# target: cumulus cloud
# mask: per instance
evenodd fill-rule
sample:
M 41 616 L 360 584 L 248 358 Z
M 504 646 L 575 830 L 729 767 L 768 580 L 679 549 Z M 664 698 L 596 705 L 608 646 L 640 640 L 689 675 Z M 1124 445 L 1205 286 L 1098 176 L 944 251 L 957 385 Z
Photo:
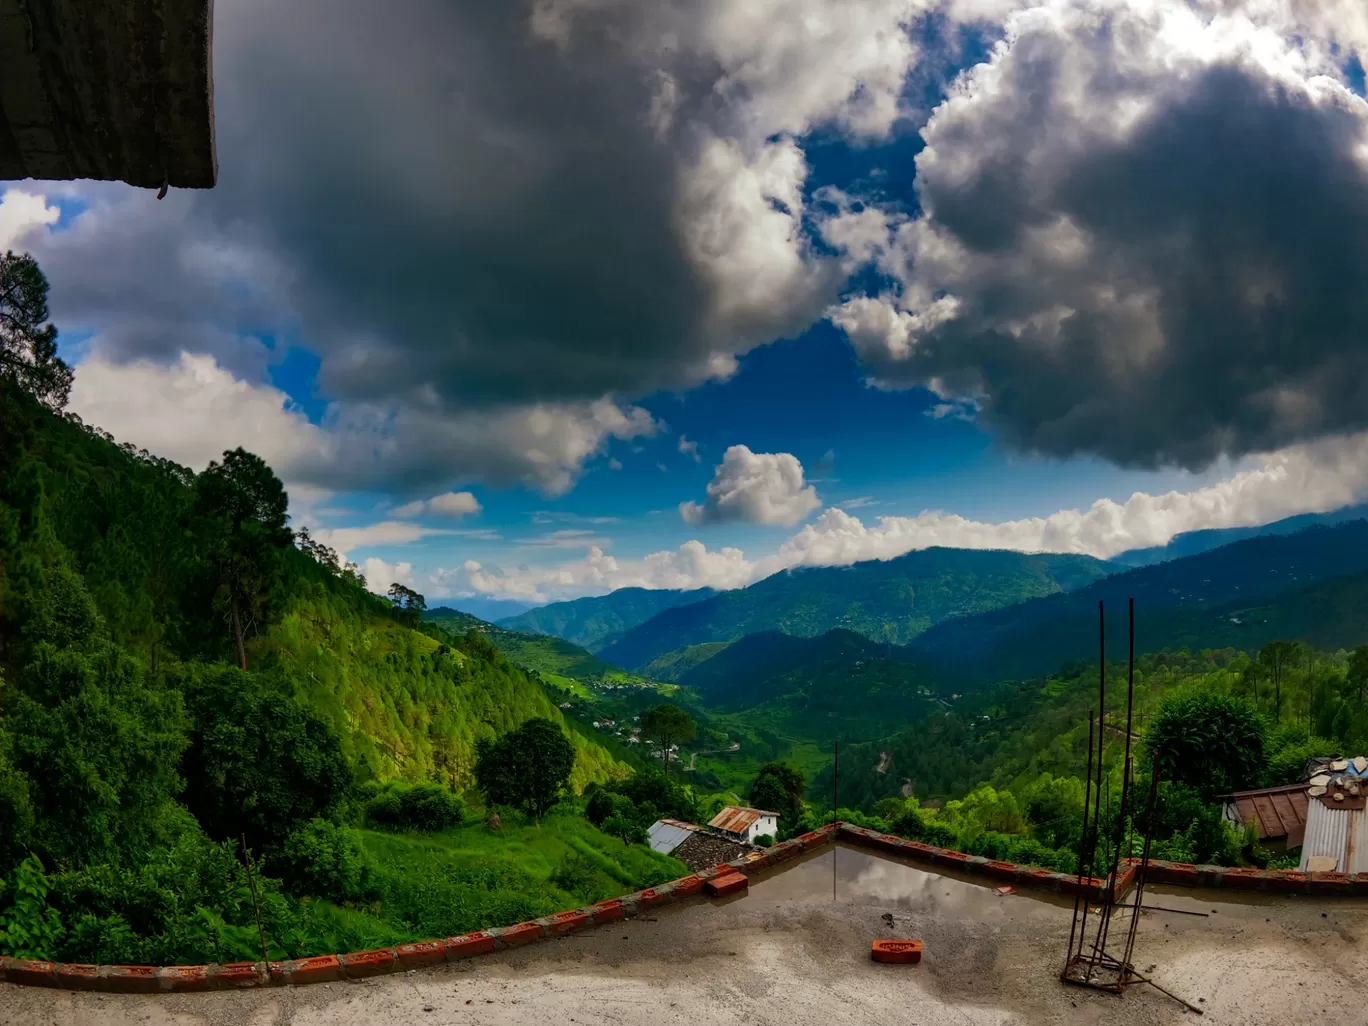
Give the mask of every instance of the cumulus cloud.
M 107 364 L 180 364 L 182 352 L 209 357 L 256 388 L 288 345 L 304 343 L 320 357 L 319 390 L 351 422 L 410 416 L 437 430 L 411 433 L 402 458 L 386 464 L 406 490 L 462 475 L 523 479 L 527 446 L 496 444 L 512 420 L 536 420 L 538 409 L 583 411 L 732 374 L 741 352 L 806 328 L 838 296 L 842 273 L 837 261 L 814 243 L 806 224 L 808 163 L 798 140 L 816 127 L 865 141 L 889 132 L 898 115 L 904 79 L 919 52 L 906 27 L 923 0 L 851 0 L 836 10 L 823 0 L 665 0 L 530 0 L 466 4 L 412 0 L 398 18 L 363 0 L 301 0 L 285 10 L 265 0 L 246 0 L 220 8 L 215 21 L 215 100 L 221 171 L 218 188 L 166 197 L 95 183 L 61 187 L 83 208 L 59 231 L 44 200 L 8 200 L 0 224 L 38 256 L 53 282 L 53 313 L 64 330 L 97 333 L 95 347 Z M 43 213 L 16 217 L 17 204 L 34 202 Z M 559 489 L 579 470 L 552 473 Z M 548 464 L 566 465 L 561 453 L 545 451 Z
M 836 195 L 826 230 L 894 283 L 884 294 L 855 296 L 830 313 L 880 384 L 927 386 L 967 410 L 1014 448 L 1057 456 L 1095 454 L 1124 465 L 1204 467 L 1222 456 L 1236 457 L 1368 426 L 1368 306 L 1362 300 L 1368 252 L 1368 104 L 1343 82 L 1345 50 L 1364 52 L 1368 25 L 1364 5 L 1315 0 L 1043 0 L 1011 14 L 989 60 L 965 72 L 923 129 L 925 148 L 916 160 L 917 217 L 892 208 L 879 212 Z
M 1292 447 L 1251 461 L 1223 480 L 1207 486 L 1155 495 L 1139 491 L 1123 502 L 1102 498 L 1086 509 L 1062 510 L 1048 516 L 997 522 L 975 521 L 949 512 L 925 511 L 916 516 L 882 516 L 869 524 L 841 508 L 832 506 L 770 553 L 753 559 L 735 547 L 713 552 L 697 541 L 636 560 L 616 560 L 595 547 L 585 559 L 550 568 L 505 569 L 469 562 L 457 570 L 438 570 L 424 579 L 437 595 L 474 594 L 548 601 L 601 593 L 627 586 L 658 588 L 710 587 L 721 589 L 741 587 L 783 570 L 889 559 L 932 546 L 1085 554 L 1104 559 L 1131 549 L 1165 544 L 1178 534 L 1195 530 L 1259 525 L 1300 513 L 1323 512 L 1368 499 L 1368 432 Z
M 60 217 L 60 208 L 48 204 L 44 196 L 12 187 L 0 195 L 0 253 L 8 250 L 35 229 L 56 223 Z
M 442 493 L 425 500 L 416 500 L 396 508 L 393 512 L 394 516 L 404 519 L 426 515 L 458 518 L 463 516 L 480 512 L 483 507 L 470 491 Z
M 701 462 L 701 457 L 699 453 L 698 442 L 690 440 L 682 433 L 678 442 L 678 451 L 693 458 L 695 462 Z
M 522 483 L 552 496 L 570 489 L 588 459 L 602 451 L 611 439 L 628 439 L 654 433 L 658 426 L 645 410 L 604 401 L 517 406 L 485 415 L 477 411 L 446 414 L 415 406 L 393 411 L 371 406 L 332 404 L 321 423 L 313 423 L 281 389 L 237 378 L 211 356 L 183 353 L 170 365 L 146 359 L 120 363 L 96 353 L 76 367 L 70 410 L 119 438 L 199 470 L 226 449 L 241 446 L 265 458 L 287 483 L 332 489 L 374 488 L 451 476 L 451 472 L 503 485 Z M 439 496 L 441 512 L 450 515 L 467 501 Z
M 805 484 L 802 464 L 789 453 L 754 453 L 744 445 L 734 445 L 726 450 L 722 464 L 716 467 L 713 480 L 708 484 L 704 503 L 689 501 L 679 505 L 681 516 L 685 522 L 696 524 L 735 522 L 790 525 L 798 522 L 821 505 L 815 487 Z

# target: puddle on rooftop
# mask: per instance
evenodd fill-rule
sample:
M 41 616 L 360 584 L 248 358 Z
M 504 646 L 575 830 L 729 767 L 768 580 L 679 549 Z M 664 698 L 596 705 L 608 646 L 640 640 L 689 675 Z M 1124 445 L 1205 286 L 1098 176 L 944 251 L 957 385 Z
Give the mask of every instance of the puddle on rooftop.
M 933 907 L 948 913 L 970 915 L 1001 906 L 1003 902 L 1037 899 L 1033 903 L 1061 905 L 1057 896 L 1021 892 L 1004 896 L 996 892 L 997 882 L 971 882 L 853 848 L 836 846 L 789 868 L 781 868 L 756 883 L 752 890 L 755 896 L 776 902 L 833 898 L 833 860 L 835 900 L 907 909 Z

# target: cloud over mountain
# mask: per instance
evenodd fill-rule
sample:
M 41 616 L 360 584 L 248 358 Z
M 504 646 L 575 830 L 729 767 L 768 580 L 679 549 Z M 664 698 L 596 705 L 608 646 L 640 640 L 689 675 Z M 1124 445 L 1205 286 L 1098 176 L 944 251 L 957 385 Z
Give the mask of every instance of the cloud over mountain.
M 814 486 L 805 484 L 803 467 L 796 457 L 787 453 L 754 453 L 744 445 L 734 445 L 727 449 L 722 463 L 715 468 L 714 478 L 707 486 L 703 504 L 691 501 L 680 504 L 680 515 L 685 522 L 695 524 L 734 522 L 791 525 L 800 521 L 821 504 Z

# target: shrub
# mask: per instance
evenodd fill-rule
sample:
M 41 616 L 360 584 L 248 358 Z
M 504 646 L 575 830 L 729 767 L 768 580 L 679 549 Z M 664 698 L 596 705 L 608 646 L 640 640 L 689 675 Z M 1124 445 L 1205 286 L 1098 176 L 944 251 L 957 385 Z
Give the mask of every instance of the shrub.
M 1197 790 L 1204 799 L 1257 785 L 1264 767 L 1265 723 L 1252 704 L 1236 696 L 1209 688 L 1182 692 L 1165 698 L 1145 737 L 1146 749 L 1158 755 L 1160 778 L 1185 784 Z
M 454 791 L 435 783 L 423 782 L 414 784 L 392 782 L 375 789 L 365 804 L 366 824 L 396 830 L 415 830 L 425 832 L 435 832 L 460 825 L 465 815 L 465 804 Z
M 272 866 L 292 892 L 340 902 L 362 900 L 369 896 L 371 871 L 365 851 L 355 833 L 320 818 L 316 818 L 288 835 L 279 856 L 272 860 Z
M 622 839 L 624 844 L 637 843 L 645 843 L 647 837 L 646 830 L 637 820 L 619 816 L 611 816 L 601 824 L 600 829 L 605 833 Z
M 573 851 L 564 857 L 552 875 L 551 882 L 561 889 L 570 893 L 576 897 L 587 901 L 592 899 L 596 891 L 597 879 L 597 869 L 581 854 Z
M 775 843 L 773 835 L 765 834 L 757 836 L 754 840 L 754 844 L 759 847 L 770 847 Z

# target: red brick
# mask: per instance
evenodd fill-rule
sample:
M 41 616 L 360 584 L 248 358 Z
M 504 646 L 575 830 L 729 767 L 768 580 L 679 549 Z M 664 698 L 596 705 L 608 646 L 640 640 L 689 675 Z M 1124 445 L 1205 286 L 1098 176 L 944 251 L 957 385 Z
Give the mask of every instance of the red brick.
M 524 922 L 513 926 L 502 928 L 497 931 L 497 936 L 504 946 L 513 947 L 522 945 L 539 939 L 542 935 L 542 927 L 535 922 Z
M 157 976 L 159 988 L 164 991 L 180 992 L 201 991 L 209 989 L 211 985 L 211 975 L 209 966 L 200 965 L 196 966 L 166 966 L 161 968 Z
M 359 952 L 348 953 L 340 956 L 345 976 L 350 979 L 381 975 L 393 971 L 396 966 L 396 958 L 394 948 L 382 948 Z
M 1199 879 L 1199 874 L 1196 866 L 1192 864 L 1178 863 L 1167 863 L 1156 868 L 1156 881 L 1182 886 L 1197 886 Z
M 772 863 L 776 864 L 794 857 L 801 853 L 805 850 L 803 845 L 796 840 L 791 839 L 780 843 L 769 850 Z
M 826 844 L 830 839 L 829 834 L 816 831 L 810 831 L 796 838 L 802 845 L 805 850 L 809 850 L 816 847 Z
M 99 966 L 90 964 L 64 964 L 60 963 L 55 965 L 55 973 L 56 985 L 62 989 L 77 990 L 85 990 L 96 989 L 99 983 Z
M 1308 875 L 1299 871 L 1285 870 L 1270 871 L 1268 877 L 1270 889 L 1285 893 L 1290 892 L 1299 893 L 1307 891 Z
M 918 964 L 921 960 L 924 946 L 920 940 L 911 939 L 907 940 L 876 940 L 872 942 L 871 955 L 874 961 L 891 964 Z
M 625 911 L 621 899 L 612 899 L 595 903 L 589 907 L 593 921 L 596 924 L 618 921 L 625 917 Z
M 947 849 L 937 849 L 933 856 L 933 863 L 940 865 L 955 868 L 963 869 L 970 858 L 968 854 Z
M 445 945 L 448 959 L 453 960 L 491 953 L 495 948 L 495 937 L 490 931 L 477 931 L 445 939 Z
M 707 882 L 706 889 L 710 897 L 722 897 L 748 890 L 749 879 L 742 874 L 735 873 L 730 875 L 718 877 Z
M 592 921 L 589 915 L 579 910 L 566 910 L 547 918 L 552 934 L 566 934 L 590 925 Z
M 1262 889 L 1268 882 L 1264 871 L 1252 868 L 1232 868 L 1225 871 L 1221 882 L 1222 887 L 1245 889 Z
M 1338 895 L 1346 895 L 1350 893 L 1350 882 L 1347 874 L 1335 872 L 1315 872 L 1310 874 L 1310 889 L 1312 893 Z
M 697 873 L 674 880 L 674 895 L 678 898 L 690 897 L 703 891 L 705 882 Z
M 769 866 L 773 864 L 773 860 L 767 851 L 751 852 L 739 861 L 748 870 L 760 869 Z
M 637 908 L 644 909 L 655 907 L 667 903 L 671 898 L 670 893 L 663 893 L 655 888 L 648 888 L 637 892 L 634 896 Z
M 982 871 L 988 875 L 1005 879 L 1015 879 L 1021 871 L 1021 867 L 1015 863 L 991 860 L 982 867 Z
M 124 993 L 153 993 L 162 990 L 158 978 L 159 966 L 101 966 L 100 971 L 100 989 Z
M 405 967 L 443 963 L 447 958 L 445 942 L 440 940 L 430 940 L 400 945 L 395 949 L 397 961 Z
M 0 964 L 3 968 L 3 979 L 19 985 L 57 987 L 54 963 L 47 961 L 2 958 Z
M 298 959 L 283 964 L 284 974 L 284 981 L 293 984 L 305 984 L 340 980 L 344 977 L 341 962 L 338 955 L 330 954 Z M 272 965 L 272 976 L 276 975 L 275 965 Z
M 1356 895 L 1368 895 L 1368 873 L 1359 873 L 1350 875 L 1350 884 L 1352 893 Z
M 1018 883 L 1023 886 L 1044 889 L 1054 889 L 1057 884 L 1053 874 L 1049 870 L 1027 868 L 1023 870 L 1018 877 Z
M 213 986 L 217 989 L 238 989 L 263 985 L 269 982 L 269 967 L 264 968 L 257 963 L 240 962 L 222 965 L 212 968 Z
M 898 849 L 904 854 L 914 858 L 927 859 L 931 858 L 938 849 L 934 846 L 922 842 L 911 840 L 902 840 Z

